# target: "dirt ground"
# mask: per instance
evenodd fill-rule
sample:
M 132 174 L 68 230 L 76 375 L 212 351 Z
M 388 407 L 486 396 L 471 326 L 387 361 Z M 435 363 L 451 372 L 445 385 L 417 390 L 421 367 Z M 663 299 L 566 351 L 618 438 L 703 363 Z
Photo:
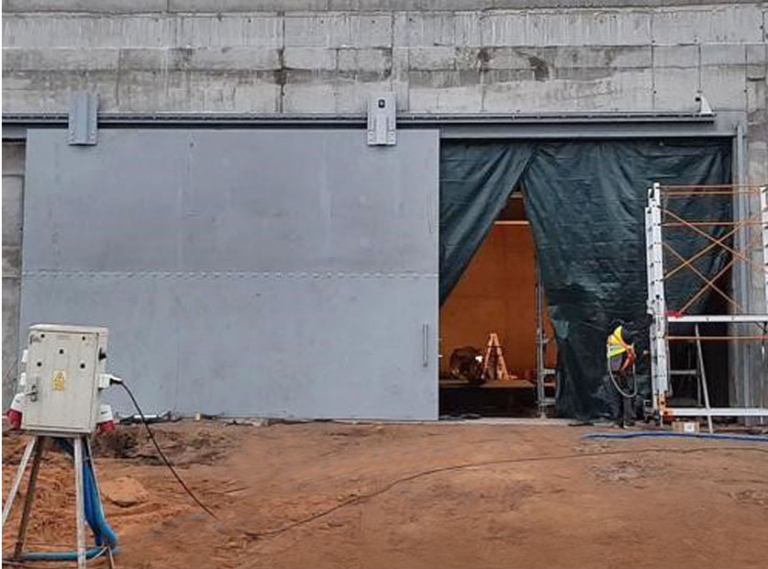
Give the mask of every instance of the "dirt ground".
M 768 444 L 657 439 L 609 441 L 581 440 L 586 428 L 490 424 L 377 425 L 321 423 L 239 426 L 213 422 L 156 425 L 158 440 L 190 486 L 223 521 L 213 520 L 192 503 L 157 457 L 141 429 L 121 425 L 117 436 L 94 441 L 107 516 L 120 538 L 117 566 L 137 569 L 203 567 L 241 568 L 464 567 L 765 567 L 768 562 Z M 31 549 L 46 549 L 42 544 L 74 544 L 73 475 L 67 456 L 51 451 L 43 467 L 29 537 Z M 7 492 L 26 439 L 18 433 L 3 435 L 3 497 Z M 275 535 L 255 539 L 236 531 L 266 532 L 336 506 L 338 510 Z M 19 512 L 17 507 L 3 535 L 4 557 L 11 550 Z

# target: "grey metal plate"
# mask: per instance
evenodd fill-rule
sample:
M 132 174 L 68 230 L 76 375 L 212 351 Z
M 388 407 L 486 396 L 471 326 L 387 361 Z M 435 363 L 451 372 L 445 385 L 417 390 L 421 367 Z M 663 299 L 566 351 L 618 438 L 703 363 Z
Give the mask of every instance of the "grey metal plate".
M 97 147 L 68 147 L 64 131 L 36 131 L 30 134 L 22 298 L 22 326 L 41 321 L 109 326 L 111 341 L 109 370 L 130 380 L 147 410 L 292 417 L 434 419 L 437 415 L 437 244 L 438 138 L 436 130 L 402 132 L 395 147 L 366 147 L 364 131 L 209 131 L 127 130 L 102 132 Z M 424 326 L 428 325 L 425 365 Z
M 28 178 L 30 193 L 45 188 L 45 199 L 32 198 L 25 205 L 25 226 L 34 228 L 34 238 L 25 241 L 24 269 L 205 271 L 310 271 L 319 270 L 436 272 L 438 131 L 408 131 L 396 147 L 366 148 L 365 131 L 267 131 L 105 130 L 97 147 L 69 148 L 57 131 L 36 131 L 30 134 Z

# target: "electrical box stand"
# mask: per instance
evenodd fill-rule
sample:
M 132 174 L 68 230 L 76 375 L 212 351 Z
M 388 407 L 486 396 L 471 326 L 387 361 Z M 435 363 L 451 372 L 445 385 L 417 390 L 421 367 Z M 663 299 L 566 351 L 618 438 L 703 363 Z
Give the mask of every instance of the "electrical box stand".
M 86 560 L 107 555 L 110 567 L 114 567 L 112 555 L 116 545 L 116 537 L 104 518 L 88 436 L 106 424 L 112 425 L 110 406 L 100 404 L 100 391 L 119 379 L 105 373 L 108 329 L 99 327 L 40 324 L 30 327 L 27 347 L 22 358 L 22 371 L 18 382 L 22 391 L 16 395 L 9 411 L 12 425 L 34 435 L 27 445 L 3 507 L 2 516 L 3 528 L 11 512 L 28 464 L 33 460 L 13 555 L 15 562 L 76 560 L 79 569 L 86 568 Z M 24 546 L 39 472 L 46 447 L 54 441 L 73 457 L 75 473 L 76 516 L 77 544 L 74 552 L 25 553 Z M 95 534 L 96 547 L 86 548 L 85 519 Z M 108 418 L 103 417 L 106 408 Z

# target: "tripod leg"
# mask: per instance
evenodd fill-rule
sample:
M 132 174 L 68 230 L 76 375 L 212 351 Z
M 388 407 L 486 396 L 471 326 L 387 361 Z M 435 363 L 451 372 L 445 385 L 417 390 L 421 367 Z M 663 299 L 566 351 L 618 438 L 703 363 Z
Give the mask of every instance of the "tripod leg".
M 85 569 L 86 565 L 86 553 L 84 492 L 83 459 L 82 437 L 79 436 L 74 439 L 74 453 L 75 471 L 76 493 L 76 523 L 77 545 L 77 563 L 78 569 Z
M 14 552 L 14 558 L 19 559 L 23 551 L 26 533 L 33 504 L 35 491 L 41 463 L 48 437 L 40 436 L 37 442 L 24 504 L 16 542 Z
M 113 548 L 109 547 L 107 548 L 108 560 L 110 569 L 115 569 L 115 565 L 114 560 L 112 549 Z
M 24 476 L 28 464 L 37 441 L 37 437 L 33 437 L 28 443 L 23 454 L 17 471 L 2 511 L 2 525 L 4 526 L 11 511 L 19 488 Z

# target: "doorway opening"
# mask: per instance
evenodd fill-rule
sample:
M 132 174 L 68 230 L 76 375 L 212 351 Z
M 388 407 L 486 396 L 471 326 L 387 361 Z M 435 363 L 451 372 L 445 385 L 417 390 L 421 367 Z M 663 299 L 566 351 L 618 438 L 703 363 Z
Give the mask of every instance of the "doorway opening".
M 440 414 L 442 418 L 473 417 L 537 417 L 554 403 L 557 350 L 544 296 L 539 283 L 534 238 L 525 211 L 524 191 L 518 187 L 513 192 L 458 282 L 440 309 L 440 390 Z

